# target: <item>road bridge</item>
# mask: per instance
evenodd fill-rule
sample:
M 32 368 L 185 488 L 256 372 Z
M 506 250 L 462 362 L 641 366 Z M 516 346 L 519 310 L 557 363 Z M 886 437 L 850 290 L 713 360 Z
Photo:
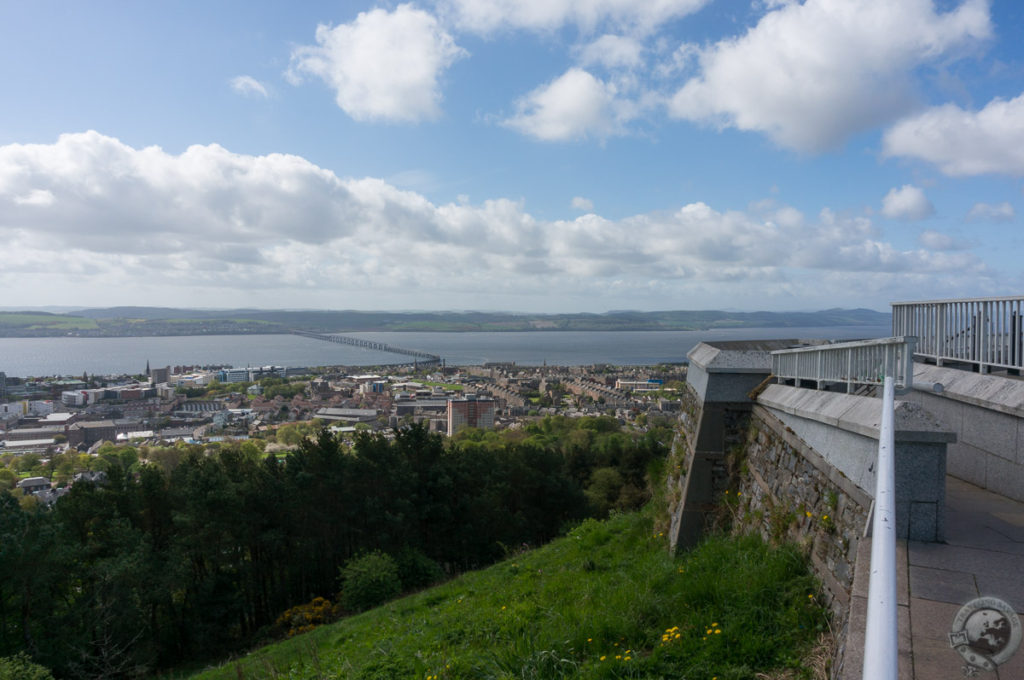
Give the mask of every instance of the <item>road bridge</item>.
M 292 329 L 290 333 L 318 340 L 353 346 L 389 353 L 412 357 L 414 365 L 421 366 L 430 366 L 440 364 L 441 360 L 440 356 L 417 350 L 398 347 L 389 344 L 342 335 L 318 333 L 296 329 Z

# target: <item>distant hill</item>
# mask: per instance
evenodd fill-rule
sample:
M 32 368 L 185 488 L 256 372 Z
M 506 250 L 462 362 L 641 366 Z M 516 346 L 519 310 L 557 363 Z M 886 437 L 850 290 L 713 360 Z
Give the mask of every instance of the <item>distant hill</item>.
M 256 309 L 210 310 L 149 307 L 113 307 L 84 309 L 64 314 L 28 311 L 0 312 L 0 337 L 23 337 L 72 336 L 95 337 L 286 333 L 293 329 L 323 332 L 388 331 L 528 331 L 703 330 L 721 328 L 780 328 L 791 327 L 884 326 L 890 324 L 891 315 L 866 309 L 832 309 L 813 312 L 730 312 L 714 310 L 686 311 L 618 311 L 605 313 L 545 314 L 434 311 L 426 312 L 260 310 Z

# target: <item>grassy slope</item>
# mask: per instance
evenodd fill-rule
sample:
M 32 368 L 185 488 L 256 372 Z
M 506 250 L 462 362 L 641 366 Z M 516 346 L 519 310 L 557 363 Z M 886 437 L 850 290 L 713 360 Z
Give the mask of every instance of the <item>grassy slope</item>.
M 195 680 L 358 678 L 502 679 L 507 678 L 752 678 L 760 671 L 798 665 L 826 623 L 814 597 L 815 584 L 795 550 L 766 548 L 758 539 L 715 539 L 681 559 L 668 556 L 662 535 L 653 533 L 649 517 L 631 513 L 603 523 L 589 521 L 548 546 L 368 612 L 261 649 L 251 655 L 195 676 Z

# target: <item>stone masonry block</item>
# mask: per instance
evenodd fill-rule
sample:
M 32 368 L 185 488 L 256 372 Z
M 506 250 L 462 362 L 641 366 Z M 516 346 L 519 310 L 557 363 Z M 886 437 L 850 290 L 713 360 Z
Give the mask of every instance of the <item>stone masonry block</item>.
M 963 442 L 994 454 L 1009 461 L 1017 461 L 1018 419 L 1013 416 L 980 408 L 972 408 L 965 412 L 962 432 L 960 438 Z
M 908 534 L 910 522 L 910 509 L 911 503 L 907 500 L 901 500 L 897 491 L 897 500 L 895 504 L 896 524 L 896 535 L 897 539 L 905 539 Z
M 947 469 L 950 474 L 958 478 L 984 488 L 987 486 L 987 460 L 990 455 L 968 444 L 959 442 L 949 445 L 947 456 Z
M 1024 418 L 1019 418 L 1018 421 L 1016 462 L 1020 465 L 1024 465 Z
M 909 530 L 908 539 L 927 542 L 938 542 L 944 538 L 939 534 L 938 515 L 938 504 L 932 503 L 911 502 L 910 507 Z
M 1024 467 L 998 457 L 990 456 L 987 460 L 987 488 L 994 492 L 1019 501 L 1024 501 Z
M 935 502 L 944 496 L 946 467 L 945 462 L 945 445 L 902 443 L 897 443 L 895 451 L 896 485 L 897 497 L 910 501 L 918 501 Z
M 964 411 L 966 407 L 963 403 L 931 394 L 914 391 L 908 396 L 919 403 L 934 416 L 944 429 L 955 432 L 961 432 L 963 428 Z

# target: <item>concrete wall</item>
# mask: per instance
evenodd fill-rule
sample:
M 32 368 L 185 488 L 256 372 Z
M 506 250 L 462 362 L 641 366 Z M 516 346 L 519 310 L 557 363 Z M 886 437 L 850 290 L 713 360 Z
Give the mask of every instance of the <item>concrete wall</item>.
M 934 414 L 944 428 L 957 434 L 957 442 L 949 444 L 947 464 L 949 474 L 1018 501 L 1024 501 L 1024 381 L 1000 376 L 975 374 L 967 371 L 920 364 L 915 364 L 915 389 L 903 398 L 913 401 Z M 932 386 L 937 383 L 943 385 L 941 393 L 935 393 Z

